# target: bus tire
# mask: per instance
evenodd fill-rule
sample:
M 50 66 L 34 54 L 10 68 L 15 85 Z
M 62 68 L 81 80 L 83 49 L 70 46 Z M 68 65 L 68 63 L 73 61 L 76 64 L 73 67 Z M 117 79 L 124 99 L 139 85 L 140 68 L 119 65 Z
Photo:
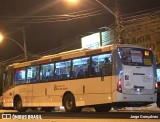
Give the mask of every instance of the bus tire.
M 15 98 L 15 104 L 14 105 L 15 109 L 19 112 L 24 112 L 28 109 L 22 106 L 22 102 L 21 98 L 17 98 L 16 100 Z
M 97 112 L 109 112 L 111 110 L 112 106 L 109 104 L 105 104 L 101 105 L 98 105 L 94 106 L 94 108 L 96 111 Z
M 67 112 L 81 112 L 82 108 L 80 107 L 76 107 L 75 100 L 74 96 L 71 94 L 66 94 L 64 97 L 64 99 L 63 104 L 66 111 Z

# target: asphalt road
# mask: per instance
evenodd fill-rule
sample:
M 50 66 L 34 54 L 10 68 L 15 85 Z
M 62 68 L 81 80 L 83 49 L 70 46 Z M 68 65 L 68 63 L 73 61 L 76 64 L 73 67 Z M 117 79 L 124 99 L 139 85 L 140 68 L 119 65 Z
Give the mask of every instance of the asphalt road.
M 28 122 L 26 121 L 33 122 L 31 121 L 46 122 L 87 122 L 91 121 L 94 122 L 119 122 L 128 120 L 127 121 L 127 122 L 130 121 L 135 122 L 144 120 L 149 122 L 154 121 L 160 121 L 160 108 L 157 108 L 155 104 L 153 104 L 153 105 L 145 107 L 132 108 L 128 108 L 117 110 L 111 110 L 110 112 L 102 113 L 98 113 L 93 111 L 87 112 L 84 111 L 80 113 L 67 113 L 63 111 L 57 112 L 41 112 L 30 111 L 23 113 L 18 112 L 14 110 L 0 110 L 0 122 L 12 122 L 23 121 Z
M 89 112 L 74 113 L 58 112 L 53 112 L 49 113 L 43 112 L 38 112 L 22 113 L 15 112 L 11 113 L 3 113 L 8 115 L 10 114 L 12 119 L 29 119 L 27 118 L 34 119 L 160 119 L 160 113 L 156 113 L 140 112 L 111 112 L 105 113 Z M 17 117 L 22 116 L 19 118 Z
M 0 119 L 9 119 L 7 118 L 14 119 L 160 119 L 160 112 L 156 112 L 152 111 L 153 112 L 145 111 L 140 110 L 142 111 L 136 110 L 138 111 L 128 110 L 123 110 L 107 112 L 97 113 L 99 112 L 85 112 L 75 113 L 57 112 L 17 112 L 14 110 L 1 110 L 1 114 Z

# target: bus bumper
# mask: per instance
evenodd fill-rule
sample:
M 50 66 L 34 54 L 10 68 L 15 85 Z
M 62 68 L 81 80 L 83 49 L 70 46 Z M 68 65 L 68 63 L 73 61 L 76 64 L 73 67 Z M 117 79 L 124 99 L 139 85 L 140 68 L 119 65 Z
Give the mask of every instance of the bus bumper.
M 128 94 L 118 93 L 117 97 L 118 98 L 113 101 L 116 102 L 156 102 L 157 100 L 157 93 L 150 95 L 138 94 L 134 94 L 132 95 Z
M 113 106 L 129 107 L 136 107 L 143 106 L 153 103 L 157 101 L 157 94 L 149 95 L 139 95 L 141 94 L 135 95 L 130 95 L 126 94 L 118 93 L 117 98 L 116 97 L 113 101 Z

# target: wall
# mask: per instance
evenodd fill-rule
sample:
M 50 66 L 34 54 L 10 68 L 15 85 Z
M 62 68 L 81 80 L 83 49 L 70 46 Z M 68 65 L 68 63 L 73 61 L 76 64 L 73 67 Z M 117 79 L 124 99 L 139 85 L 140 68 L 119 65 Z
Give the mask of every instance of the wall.
M 158 12 L 151 13 L 148 15 L 142 17 L 142 19 L 138 19 L 138 18 L 126 21 L 126 23 L 124 23 L 123 39 L 125 40 L 125 43 L 140 45 L 144 46 L 148 48 L 151 48 L 154 52 L 156 56 L 158 62 L 160 63 L 160 11 L 156 11 Z

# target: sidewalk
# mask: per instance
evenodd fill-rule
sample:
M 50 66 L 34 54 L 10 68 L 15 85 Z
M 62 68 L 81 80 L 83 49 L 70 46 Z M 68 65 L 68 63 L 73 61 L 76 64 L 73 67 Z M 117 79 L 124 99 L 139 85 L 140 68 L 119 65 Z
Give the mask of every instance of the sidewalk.
M 137 112 L 135 111 L 139 112 L 143 111 L 144 113 L 144 111 L 149 112 L 156 112 L 160 113 L 160 108 L 157 107 L 156 103 L 154 103 L 147 106 L 141 107 L 126 107 L 119 110 L 117 111 L 132 111 Z

